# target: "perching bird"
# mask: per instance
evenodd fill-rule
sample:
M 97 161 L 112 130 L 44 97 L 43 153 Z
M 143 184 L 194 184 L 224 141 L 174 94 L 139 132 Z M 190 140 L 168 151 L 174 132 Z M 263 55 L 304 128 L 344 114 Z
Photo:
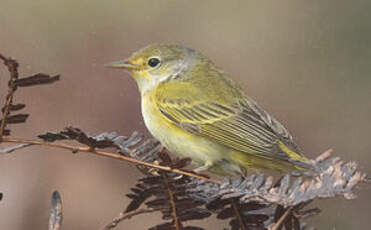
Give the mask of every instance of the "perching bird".
M 152 44 L 138 51 L 126 60 L 110 63 L 106 66 L 125 69 L 136 81 L 141 94 L 141 106 L 143 118 L 147 127 L 153 136 L 159 140 L 169 151 L 181 157 L 190 157 L 197 167 L 196 172 L 207 170 L 221 175 L 245 174 L 248 169 L 266 169 L 280 171 L 300 170 L 308 168 L 307 159 L 299 153 L 297 147 L 288 131 L 275 119 L 260 107 L 238 87 L 236 83 L 220 68 L 209 59 L 195 50 L 178 45 L 166 45 Z

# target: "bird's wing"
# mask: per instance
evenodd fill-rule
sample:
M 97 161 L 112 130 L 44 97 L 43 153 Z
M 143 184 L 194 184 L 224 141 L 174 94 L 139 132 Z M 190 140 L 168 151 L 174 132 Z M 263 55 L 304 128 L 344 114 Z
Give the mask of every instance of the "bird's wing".
M 288 132 L 281 124 L 262 109 L 252 100 L 241 94 L 238 90 L 235 93 L 232 86 L 232 91 L 228 93 L 220 92 L 217 101 L 207 93 L 207 89 L 202 91 L 188 83 L 173 83 L 169 82 L 159 86 L 155 101 L 161 114 L 170 122 L 187 131 L 207 138 L 228 147 L 245 153 L 272 159 L 278 159 L 286 161 L 292 159 L 299 161 L 301 160 L 291 136 Z

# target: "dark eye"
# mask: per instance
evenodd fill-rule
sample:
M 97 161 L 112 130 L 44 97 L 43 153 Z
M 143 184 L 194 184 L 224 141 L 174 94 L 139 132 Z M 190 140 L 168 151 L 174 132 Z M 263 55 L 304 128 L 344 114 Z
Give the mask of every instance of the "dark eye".
M 150 58 L 148 61 L 148 65 L 151 67 L 155 67 L 159 65 L 160 64 L 160 60 L 159 59 L 154 57 L 155 58 Z

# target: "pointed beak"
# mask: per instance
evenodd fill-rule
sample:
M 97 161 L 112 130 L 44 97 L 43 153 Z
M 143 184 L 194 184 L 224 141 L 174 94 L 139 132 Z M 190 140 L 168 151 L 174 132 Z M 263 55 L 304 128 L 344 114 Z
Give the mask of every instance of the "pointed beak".
M 127 60 L 119 60 L 121 61 L 116 61 L 108 63 L 104 65 L 105 67 L 114 68 L 118 68 L 122 69 L 129 70 L 129 71 L 137 68 L 137 66 L 131 63 Z

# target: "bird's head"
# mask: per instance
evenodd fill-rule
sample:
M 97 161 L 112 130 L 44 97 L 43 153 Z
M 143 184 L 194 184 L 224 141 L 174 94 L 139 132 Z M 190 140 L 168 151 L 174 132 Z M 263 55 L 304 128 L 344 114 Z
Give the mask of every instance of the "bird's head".
M 123 69 L 128 72 L 137 82 L 140 91 L 143 93 L 147 90 L 155 86 L 159 83 L 165 81 L 170 81 L 176 79 L 184 72 L 192 68 L 199 55 L 196 55 L 196 51 L 177 45 L 172 45 L 152 44 L 134 53 L 127 59 L 106 64 L 107 67 Z

